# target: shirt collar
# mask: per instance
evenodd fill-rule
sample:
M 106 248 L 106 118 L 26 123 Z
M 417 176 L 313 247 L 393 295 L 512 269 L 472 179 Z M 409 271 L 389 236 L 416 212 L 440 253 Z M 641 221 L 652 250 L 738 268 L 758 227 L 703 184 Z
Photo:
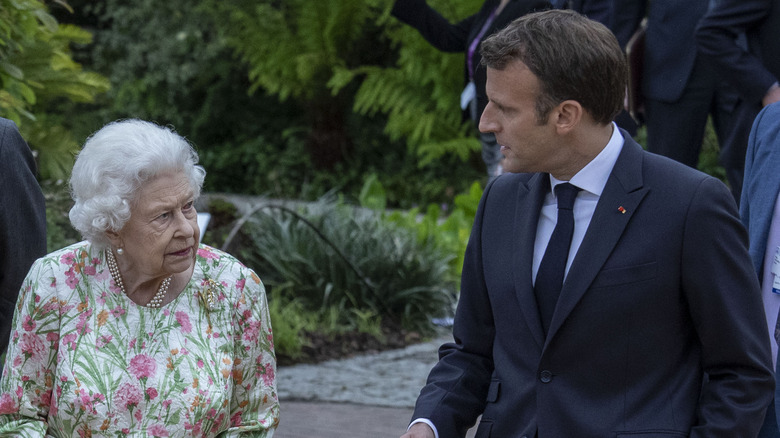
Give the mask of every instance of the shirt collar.
M 610 139 L 607 144 L 597 156 L 571 178 L 570 183 L 590 193 L 600 196 L 603 190 L 621 151 L 625 141 L 616 124 L 612 122 L 613 131 Z M 551 189 L 558 184 L 565 182 L 557 179 L 550 174 Z

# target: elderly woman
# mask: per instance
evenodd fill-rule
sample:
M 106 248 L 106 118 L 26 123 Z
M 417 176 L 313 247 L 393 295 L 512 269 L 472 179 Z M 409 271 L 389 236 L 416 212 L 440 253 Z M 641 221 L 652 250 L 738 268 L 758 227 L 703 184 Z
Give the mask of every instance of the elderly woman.
M 128 120 L 108 124 L 88 139 L 72 170 L 71 187 L 75 204 L 70 213 L 71 223 L 87 239 L 37 260 L 25 280 L 18 301 L 0 389 L 0 435 L 32 437 L 111 436 L 199 437 L 232 436 L 271 437 L 277 424 L 279 407 L 275 385 L 275 359 L 264 287 L 257 275 L 230 255 L 200 244 L 195 203 L 206 175 L 189 143 L 171 130 L 144 121 Z

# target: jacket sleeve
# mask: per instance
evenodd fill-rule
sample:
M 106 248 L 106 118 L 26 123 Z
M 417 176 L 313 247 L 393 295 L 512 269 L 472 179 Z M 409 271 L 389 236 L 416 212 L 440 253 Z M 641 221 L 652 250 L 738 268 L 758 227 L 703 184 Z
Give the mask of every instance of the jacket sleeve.
M 778 80 L 763 64 L 760 59 L 738 43 L 738 36 L 748 33 L 759 25 L 768 15 L 772 4 L 772 0 L 721 0 L 701 20 L 697 29 L 696 38 L 700 53 L 711 58 L 717 65 L 718 71 L 750 102 L 758 104 L 774 82 Z
M 454 323 L 454 343 L 444 344 L 439 351 L 439 360 L 429 375 L 427 383 L 418 398 L 413 418 L 427 418 L 435 425 L 440 437 L 464 436 L 485 408 L 488 389 L 494 367 L 493 363 L 492 350 L 495 327 L 482 267 L 481 247 L 482 221 L 486 200 L 491 188 L 492 182 L 485 190 L 477 212 L 465 256 L 462 275 L 461 291 Z
M 747 234 L 741 224 L 733 201 L 726 187 L 716 179 L 709 177 L 702 180 L 691 199 L 682 244 L 681 284 L 689 311 L 701 345 L 701 365 L 706 377 L 703 383 L 697 409 L 698 424 L 691 430 L 691 437 L 756 436 L 763 421 L 766 409 L 773 396 L 774 384 L 769 338 L 758 281 L 747 252 Z
M 604 24 L 613 31 L 621 47 L 625 48 L 630 39 L 639 27 L 642 20 L 646 16 L 647 0 L 612 0 L 612 14 L 609 22 Z
M 451 23 L 439 13 L 433 9 L 423 0 L 396 0 L 391 11 L 392 15 L 402 22 L 414 28 L 433 46 L 442 52 L 465 52 L 469 34 L 478 14 L 473 15 L 457 23 Z
M 22 282 L 33 262 L 46 253 L 46 215 L 44 198 L 35 176 L 36 166 L 31 152 L 13 122 L 5 119 L 0 119 L 0 193 L 0 259 L 2 263 L 0 270 L 0 354 L 7 348 L 14 308 Z

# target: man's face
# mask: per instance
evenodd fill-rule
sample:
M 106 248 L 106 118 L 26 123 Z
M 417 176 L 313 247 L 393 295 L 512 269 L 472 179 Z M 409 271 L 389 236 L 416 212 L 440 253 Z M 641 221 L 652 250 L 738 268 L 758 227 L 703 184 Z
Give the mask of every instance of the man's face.
M 513 61 L 501 71 L 488 67 L 486 89 L 489 102 L 481 117 L 479 125 L 480 132 L 493 132 L 505 158 L 502 163 L 504 170 L 510 172 L 553 172 L 560 166 L 562 160 L 566 161 L 565 149 L 558 146 L 555 126 L 552 121 L 555 111 L 551 112 L 546 119 L 539 123 L 535 109 L 535 103 L 540 91 L 540 84 L 538 79 L 522 61 Z

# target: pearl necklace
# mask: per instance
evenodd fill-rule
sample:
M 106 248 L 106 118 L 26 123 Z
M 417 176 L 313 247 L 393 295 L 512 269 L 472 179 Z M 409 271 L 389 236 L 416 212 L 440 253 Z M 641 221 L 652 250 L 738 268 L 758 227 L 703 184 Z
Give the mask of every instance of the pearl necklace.
M 115 283 L 125 295 L 129 296 L 126 291 L 116 260 L 111 249 L 106 249 L 106 256 L 109 271 Z M 155 308 L 161 307 L 169 287 L 172 280 L 172 275 L 163 280 L 157 292 L 146 305 L 146 307 Z

